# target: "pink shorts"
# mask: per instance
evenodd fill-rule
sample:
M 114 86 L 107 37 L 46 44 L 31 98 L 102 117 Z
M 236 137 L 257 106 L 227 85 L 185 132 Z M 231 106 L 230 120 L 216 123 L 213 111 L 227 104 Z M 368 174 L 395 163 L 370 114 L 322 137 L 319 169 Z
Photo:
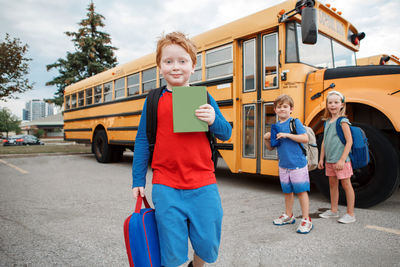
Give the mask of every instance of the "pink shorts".
M 335 163 L 325 163 L 325 172 L 326 176 L 331 177 L 336 176 L 338 180 L 339 179 L 344 179 L 349 178 L 353 175 L 353 171 L 350 160 L 347 163 L 346 161 L 342 170 L 336 170 L 335 167 Z

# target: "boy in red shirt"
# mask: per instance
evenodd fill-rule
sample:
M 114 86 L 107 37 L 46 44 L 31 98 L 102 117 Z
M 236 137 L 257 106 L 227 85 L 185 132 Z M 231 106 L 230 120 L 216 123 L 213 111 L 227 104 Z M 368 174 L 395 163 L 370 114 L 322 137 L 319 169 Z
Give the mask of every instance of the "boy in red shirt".
M 222 207 L 215 176 L 209 141 L 205 132 L 173 133 L 172 102 L 172 86 L 189 86 L 190 75 L 194 72 L 196 61 L 196 48 L 193 42 L 180 32 L 173 32 L 163 37 L 158 41 L 156 59 L 158 67 L 167 84 L 162 93 L 158 104 L 156 141 L 152 160 L 153 178 L 152 200 L 155 206 L 157 224 L 160 241 L 161 262 L 162 266 L 183 266 L 188 260 L 188 237 L 195 252 L 193 261 L 188 266 L 204 266 L 205 262 L 216 262 L 220 242 L 222 218 Z M 133 178 L 133 194 L 136 199 L 139 193 L 143 196 L 149 155 L 149 145 L 146 134 L 146 99 L 143 109 L 135 144 L 132 174 Z M 195 114 L 197 118 L 208 123 L 210 131 L 220 140 L 228 140 L 231 135 L 232 128 L 222 115 L 214 99 L 210 95 L 210 104 L 204 104 L 197 109 Z

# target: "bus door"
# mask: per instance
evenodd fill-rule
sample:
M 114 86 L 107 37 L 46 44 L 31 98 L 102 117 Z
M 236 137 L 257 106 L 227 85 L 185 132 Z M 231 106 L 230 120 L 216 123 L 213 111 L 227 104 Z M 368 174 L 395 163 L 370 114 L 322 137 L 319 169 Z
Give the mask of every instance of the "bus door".
M 263 139 L 264 132 L 270 131 L 271 124 L 276 123 L 276 117 L 273 108 L 273 101 L 279 94 L 278 51 L 278 33 L 271 33 L 269 34 L 259 34 L 255 37 L 242 42 L 242 58 L 243 62 L 242 75 L 243 76 L 241 93 L 242 97 L 241 115 L 242 117 L 241 133 L 242 139 L 240 170 L 243 172 L 276 175 L 277 157 L 276 150 L 270 151 L 266 149 Z M 276 167 L 272 168 L 273 164 Z

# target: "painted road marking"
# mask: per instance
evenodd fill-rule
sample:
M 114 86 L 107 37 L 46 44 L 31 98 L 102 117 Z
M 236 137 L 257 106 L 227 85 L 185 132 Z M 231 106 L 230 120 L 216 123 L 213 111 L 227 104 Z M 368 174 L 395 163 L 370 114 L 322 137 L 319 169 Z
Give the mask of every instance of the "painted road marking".
M 399 235 L 400 235 L 400 230 L 388 228 L 372 225 L 368 225 L 364 228 L 367 228 L 372 229 L 385 232 L 392 233 Z
M 18 171 L 23 174 L 27 174 L 28 173 L 27 171 L 20 168 L 12 164 L 0 159 L 0 162 Z

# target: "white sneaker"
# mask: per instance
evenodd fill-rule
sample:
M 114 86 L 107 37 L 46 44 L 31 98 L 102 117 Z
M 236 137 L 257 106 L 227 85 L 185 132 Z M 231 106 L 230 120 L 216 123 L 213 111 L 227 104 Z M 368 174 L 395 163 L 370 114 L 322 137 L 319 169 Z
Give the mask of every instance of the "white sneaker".
M 305 234 L 309 233 L 313 228 L 313 225 L 310 218 L 303 218 L 299 226 L 298 227 L 296 232 L 298 233 Z
M 338 218 L 339 216 L 338 212 L 332 212 L 331 210 L 327 210 L 321 214 L 319 214 L 319 217 L 324 218 Z
M 348 223 L 352 223 L 356 221 L 356 220 L 355 216 L 352 216 L 346 213 L 346 214 L 337 221 L 340 223 L 346 224 Z
M 283 213 L 280 217 L 274 220 L 273 223 L 275 225 L 280 225 L 291 224 L 295 223 L 295 219 L 293 214 L 290 218 L 287 214 Z

